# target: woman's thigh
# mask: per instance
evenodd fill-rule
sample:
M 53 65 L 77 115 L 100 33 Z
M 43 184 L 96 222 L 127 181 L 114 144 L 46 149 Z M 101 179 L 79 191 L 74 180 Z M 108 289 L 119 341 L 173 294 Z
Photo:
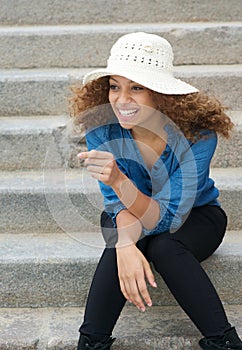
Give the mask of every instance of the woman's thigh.
M 168 239 L 174 240 L 180 243 L 194 255 L 198 261 L 202 261 L 209 257 L 218 248 L 222 241 L 226 230 L 227 222 L 227 217 L 223 210 L 220 207 L 207 205 L 205 206 L 193 208 L 184 224 L 174 233 L 161 233 L 160 235 L 152 236 L 148 245 L 157 245 L 159 240 Z
M 155 245 L 161 240 L 167 239 L 179 242 L 184 246 L 201 262 L 210 256 L 218 248 L 222 241 L 226 230 L 227 222 L 227 218 L 225 213 L 221 207 L 205 205 L 206 206 L 197 207 L 192 209 L 188 217 L 182 226 L 174 233 L 161 233 L 157 235 L 149 236 L 143 236 L 137 243 L 137 247 L 139 248 L 149 261 L 153 259 L 149 255 L 150 246 Z M 101 216 L 101 220 L 102 232 L 108 248 L 114 248 L 117 241 L 117 232 L 113 225 L 111 218 L 109 217 L 107 213 L 103 212 Z

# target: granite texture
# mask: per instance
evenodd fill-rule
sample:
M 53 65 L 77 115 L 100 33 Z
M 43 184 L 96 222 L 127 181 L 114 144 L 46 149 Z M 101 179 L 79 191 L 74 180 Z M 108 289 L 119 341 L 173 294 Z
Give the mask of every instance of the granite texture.
M 4 116 L 39 115 L 66 115 L 68 112 L 68 99 L 71 95 L 70 85 L 82 82 L 83 75 L 91 70 L 83 68 L 77 69 L 61 69 L 53 68 L 51 69 L 37 69 L 21 70 L 17 69 L 9 70 L 0 70 L 0 115 Z M 242 64 L 236 64 L 234 65 L 203 65 L 177 66 L 175 69 L 175 76 L 184 80 L 200 89 L 217 97 L 222 100 L 224 104 L 232 110 L 242 110 L 242 104 L 240 96 L 240 92 L 242 87 Z
M 18 68 L 83 67 L 90 67 L 105 66 L 109 51 L 114 42 L 122 35 L 127 33 L 140 31 L 143 32 L 155 33 L 166 38 L 172 45 L 174 53 L 174 65 L 205 64 L 235 64 L 242 63 L 241 37 L 242 33 L 242 24 L 238 22 L 224 23 L 213 23 L 205 22 L 203 23 L 185 23 L 165 24 L 161 23 L 153 24 L 149 24 L 97 25 L 93 26 L 89 25 L 70 26 L 14 27 L 0 27 L 0 44 L 1 50 L 0 63 L 0 67 L 5 69 Z
M 84 168 L 76 169 L 47 169 L 39 171 L 28 171 L 0 172 L 0 233 L 22 233 L 65 232 L 69 233 L 76 232 L 94 231 L 99 228 L 100 214 L 103 209 L 103 199 L 96 181 L 89 176 Z M 228 229 L 233 230 L 238 230 L 242 228 L 241 206 L 242 180 L 242 168 L 213 168 L 211 172 L 211 176 L 215 181 L 221 193 L 219 199 L 226 211 L 228 216 L 229 224 Z
M 78 338 L 78 329 L 83 317 L 83 308 L 56 308 L 26 309 L 0 309 L 0 325 L 1 331 L 0 350 L 72 350 L 76 349 Z M 156 350 L 160 349 L 173 350 L 199 350 L 197 343 L 201 336 L 194 326 L 180 308 L 176 307 L 153 307 L 144 313 L 140 312 L 132 306 L 130 307 L 125 307 L 118 321 L 114 330 L 113 335 L 116 339 L 112 348 L 114 350 L 126 350 L 130 349 L 145 350 Z M 226 306 L 226 310 L 231 323 L 236 326 L 238 333 L 242 335 L 242 307 L 241 306 Z
M 86 150 L 85 137 L 78 133 L 74 130 L 72 118 L 57 116 L 43 116 L 15 117 L 0 117 L 0 148 L 2 151 L 0 161 L 0 169 L 5 171 L 24 170 L 51 168 L 80 168 L 81 163 L 77 156 L 79 152 Z M 232 136 L 229 140 L 219 137 L 218 145 L 212 163 L 212 167 L 242 167 L 242 112 L 229 112 L 235 125 Z
M 69 1 L 61 0 L 56 1 L 48 0 L 43 0 L 40 2 L 37 0 L 31 0 L 31 7 L 28 0 L 22 0 L 18 1 L 10 0 L 1 0 L 0 24 L 5 25 L 39 25 L 73 24 L 88 23 L 127 23 L 179 22 L 210 21 L 239 21 L 242 17 L 242 12 L 239 0 L 215 0 L 212 2 L 209 0 L 197 1 L 199 0 L 173 0 L 172 2 L 168 0 L 163 0 L 161 4 L 158 0 L 152 0 L 148 1 L 144 0 L 109 0 L 108 7 L 106 0 L 92 0 L 88 1 L 84 0 L 67 0 Z
M 24 234 L 20 235 L 12 234 L 0 234 L 0 250 L 2 254 L 0 262 L 0 307 L 36 307 L 85 305 L 87 295 L 96 265 L 104 247 L 104 242 L 100 232 L 79 233 L 73 234 Z M 242 231 L 228 232 L 225 241 L 212 257 L 202 264 L 214 283 L 219 294 L 224 302 L 228 304 L 240 304 L 242 299 L 242 277 L 241 273 L 242 265 Z M 154 305 L 177 305 L 162 279 L 154 270 L 158 287 L 157 289 L 149 288 Z
M 230 115 L 234 125 L 233 130 L 231 134 L 231 138 L 227 139 L 223 137 L 219 136 L 218 141 L 218 145 L 214 157 L 212 161 L 212 167 L 231 167 L 235 168 L 237 167 L 241 167 L 242 159 L 242 135 L 241 137 L 242 129 L 242 112 L 238 111 L 234 112 Z
M 65 160 L 62 155 L 64 147 L 66 155 L 69 153 L 69 146 L 67 143 L 68 138 L 61 137 L 65 133 L 66 127 L 66 118 L 58 117 L 49 118 L 37 117 L 30 117 L 12 118 L 2 117 L 0 120 L 0 147 L 3 151 L 1 155 L 0 164 L 0 170 L 9 170 L 9 171 L 25 169 L 42 169 L 45 164 L 45 160 L 48 152 L 49 164 L 54 168 L 59 168 L 65 165 Z M 60 142 L 60 137 L 62 142 Z
M 95 67 L 105 65 L 107 52 L 119 35 L 132 31 L 141 30 L 158 33 L 165 36 L 173 44 L 175 55 L 175 75 L 204 91 L 213 94 L 232 110 L 242 110 L 241 93 L 242 64 L 241 59 L 241 6 L 237 0 L 202 1 L 192 0 L 165 0 L 161 3 L 156 0 L 124 0 L 98 1 L 33 0 L 30 7 L 30 0 L 0 0 L 0 43 L 1 49 L 0 68 L 0 116 L 7 116 L 0 119 L 0 146 L 2 153 L 0 164 L 0 312 L 0 350 L 76 350 L 78 329 L 83 317 L 83 309 L 93 274 L 104 245 L 99 229 L 99 217 L 103 208 L 101 196 L 96 182 L 90 179 L 77 161 L 76 154 L 85 147 L 83 141 L 67 132 L 65 115 L 69 114 L 68 99 L 71 94 L 70 85 L 81 82 L 84 74 Z M 217 289 L 223 301 L 231 323 L 236 326 L 242 336 L 242 274 L 242 241 L 241 236 L 242 216 L 241 120 L 236 125 L 232 141 L 221 140 L 213 162 L 212 176 L 221 190 L 220 200 L 229 217 L 229 228 L 237 231 L 227 232 L 223 245 L 203 265 Z M 158 288 L 151 291 L 154 306 L 142 314 L 134 306 L 125 306 L 113 333 L 117 338 L 113 350 L 159 350 L 198 350 L 197 342 L 201 336 L 192 323 L 177 305 L 161 278 L 155 272 Z

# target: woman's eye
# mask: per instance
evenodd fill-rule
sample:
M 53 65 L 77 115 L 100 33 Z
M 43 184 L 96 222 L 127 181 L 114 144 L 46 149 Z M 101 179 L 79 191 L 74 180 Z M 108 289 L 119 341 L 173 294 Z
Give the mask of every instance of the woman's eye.
M 118 88 L 116 85 L 112 84 L 111 84 L 109 88 L 111 90 L 117 90 Z
M 143 87 L 139 86 L 133 86 L 132 89 L 136 91 L 144 90 L 143 89 Z

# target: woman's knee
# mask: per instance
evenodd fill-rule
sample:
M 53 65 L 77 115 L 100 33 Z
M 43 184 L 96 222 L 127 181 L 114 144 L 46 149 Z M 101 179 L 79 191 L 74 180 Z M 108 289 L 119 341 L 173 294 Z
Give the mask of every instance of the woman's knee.
M 176 240 L 174 240 L 171 234 L 167 233 L 168 234 L 162 234 L 153 238 L 150 242 L 148 249 L 148 254 L 151 261 L 155 263 L 157 261 L 164 263 L 168 262 L 168 263 L 172 260 L 176 259 L 177 256 L 186 253 L 187 251 L 186 247 L 180 242 Z

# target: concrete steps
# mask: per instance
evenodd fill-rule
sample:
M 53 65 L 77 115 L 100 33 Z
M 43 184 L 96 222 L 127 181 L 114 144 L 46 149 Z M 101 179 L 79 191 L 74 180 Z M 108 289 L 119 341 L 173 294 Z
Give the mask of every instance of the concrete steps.
M 80 232 L 71 234 L 67 233 L 63 234 L 26 234 L 20 235 L 4 234 L 0 235 L 0 246 L 2 253 L 0 264 L 0 273 L 2 282 L 0 293 L 0 307 L 49 307 L 72 306 L 84 306 L 95 267 L 103 249 L 104 243 L 100 232 Z M 217 289 L 222 301 L 226 304 L 240 304 L 242 295 L 242 231 L 228 231 L 223 243 L 213 255 L 203 263 L 204 267 Z M 177 304 L 159 275 L 155 273 L 158 286 L 155 290 L 150 288 L 153 305 L 160 306 Z
M 53 168 L 64 166 L 60 153 L 64 145 L 64 136 L 67 122 L 67 118 L 63 116 L 54 116 L 50 118 L 49 116 L 36 116 L 30 117 L 4 117 L 0 118 L 0 147 L 2 151 L 2 154 L 0 162 L 0 169 L 13 171 L 19 169 L 42 169 L 44 166 L 46 154 L 49 150 L 52 159 L 51 163 Z
M 103 0 L 78 1 L 26 0 L 0 0 L 0 147 L 1 151 L 0 170 L 0 350 L 76 350 L 78 330 L 83 314 L 83 309 L 93 272 L 103 247 L 99 224 L 99 216 L 103 206 L 97 183 L 87 175 L 76 159 L 76 154 L 86 146 L 74 135 L 70 133 L 68 116 L 68 99 L 70 95 L 70 85 L 80 82 L 84 74 L 91 69 L 105 65 L 107 52 L 118 36 L 133 31 L 141 30 L 161 34 L 171 41 L 175 51 L 176 76 L 219 98 L 233 111 L 242 111 L 241 92 L 242 71 L 241 50 L 242 7 L 238 0 L 183 0 L 163 0 L 162 4 L 156 0 L 111 0 L 107 3 Z M 241 213 L 242 175 L 241 112 L 233 112 L 232 117 L 236 125 L 231 141 L 219 140 L 219 145 L 212 163 L 211 174 L 221 191 L 221 203 L 228 214 L 229 224 L 225 239 L 218 251 L 203 264 L 221 295 L 230 320 L 242 336 L 242 297 L 241 293 L 242 241 L 242 220 Z M 116 327 L 114 334 L 118 339 L 114 346 L 116 350 L 137 349 L 198 350 L 197 341 L 201 337 L 193 325 L 178 307 L 161 279 L 157 276 L 159 290 L 152 293 L 155 306 L 143 314 L 131 306 L 126 306 Z
M 73 69 L 51 69 L 28 69 L 24 70 L 16 69 L 8 69 L 0 70 L 0 116 L 53 115 L 66 115 L 68 112 L 68 98 L 71 96 L 70 85 L 82 81 L 83 75 L 91 70 L 87 68 Z M 222 100 L 224 104 L 232 110 L 242 110 L 242 104 L 240 94 L 242 83 L 242 64 L 236 64 L 234 65 L 209 65 L 177 66 L 175 69 L 175 75 L 200 89 L 217 97 Z
M 7 27 L 9 26 L 0 27 L 0 45 L 1 49 L 0 68 L 53 68 L 88 67 L 105 66 L 108 53 L 113 43 L 122 35 L 127 33 L 140 31 L 154 33 L 163 36 L 172 43 L 174 54 L 174 65 L 211 64 L 236 64 L 241 63 L 240 59 L 242 52 L 241 48 L 242 22 L 197 22 L 195 23 L 179 23 L 115 24 L 103 25 L 55 26 L 33 26 Z M 88 41 L 89 45 L 85 45 Z
M 79 336 L 78 331 L 83 315 L 83 308 L 64 307 L 66 308 L 50 308 L 32 309 L 28 308 L 14 309 L 0 309 L 0 322 L 1 332 L 0 349 L 5 350 L 75 350 Z M 118 337 L 112 348 L 114 350 L 128 350 L 132 349 L 143 350 L 157 349 L 176 350 L 199 350 L 197 343 L 201 336 L 187 317 L 178 307 L 172 306 L 153 307 L 144 313 L 139 312 L 135 307 L 126 305 L 116 325 L 113 336 Z M 232 324 L 236 326 L 238 333 L 242 334 L 242 325 L 241 321 L 242 307 L 238 305 L 226 305 L 225 308 L 230 320 Z
M 38 170 L 46 168 L 80 167 L 80 163 L 76 156 L 79 152 L 86 149 L 85 142 L 85 138 L 82 139 L 70 131 L 72 127 L 72 119 L 62 116 L 39 116 L 13 117 L 0 117 L 0 148 L 2 151 L 0 162 L 0 170 L 6 171 L 23 170 Z M 220 136 L 219 143 L 213 161 L 213 167 L 242 167 L 242 111 L 228 113 L 231 117 L 235 125 L 234 131 L 231 139 L 226 140 Z
M 88 175 L 85 169 L 65 169 L 64 167 L 60 169 L 45 169 L 42 171 L 24 171 L 0 172 L 0 233 L 33 233 L 78 232 L 97 230 L 99 223 L 99 215 L 103 209 L 102 198 L 98 188 L 97 182 Z M 227 213 L 229 221 L 229 230 L 236 230 L 242 229 L 241 205 L 242 187 L 242 168 L 212 168 L 211 177 L 215 180 L 216 184 L 220 190 L 220 201 Z
M 16 2 L 13 0 L 1 0 L 0 24 L 5 25 L 34 25 L 78 24 L 117 23 L 122 23 L 126 22 L 133 23 L 169 22 L 210 21 L 240 21 L 242 17 L 241 3 L 237 0 L 221 0 L 213 2 L 206 0 L 201 1 L 193 0 L 175 0 L 171 2 L 168 0 L 163 0 L 161 4 L 158 0 L 151 0 L 148 2 L 145 0 L 110 0 L 108 3 L 104 0 L 92 0 L 88 1 L 82 0 L 77 1 L 73 0 L 61 0 L 54 2 L 51 0 L 43 0 L 40 2 L 37 0 L 32 0 L 30 5 L 30 0 L 23 0 Z

